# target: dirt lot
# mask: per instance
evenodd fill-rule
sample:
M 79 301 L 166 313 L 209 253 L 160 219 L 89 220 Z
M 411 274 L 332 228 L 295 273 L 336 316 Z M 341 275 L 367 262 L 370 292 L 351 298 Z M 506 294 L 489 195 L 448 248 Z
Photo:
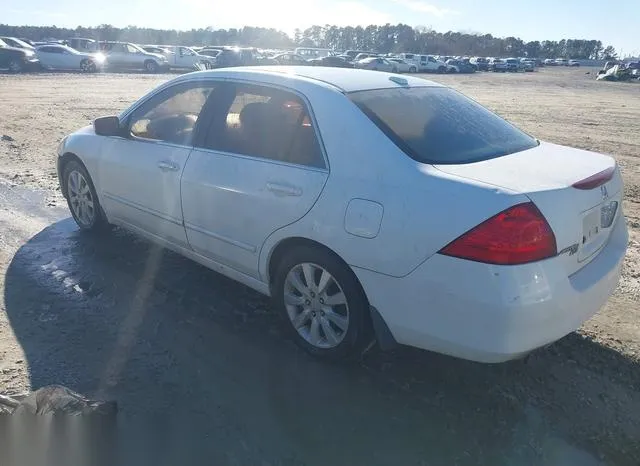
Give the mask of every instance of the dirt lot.
M 82 75 L 72 74 L 0 75 L 0 261 L 0 392 L 17 392 L 55 382 L 92 394 L 118 398 L 132 433 L 140 418 L 172 407 L 180 413 L 171 427 L 178 433 L 207 437 L 208 463 L 233 464 L 547 464 L 551 465 L 640 464 L 640 85 L 595 82 L 594 70 L 561 68 L 526 74 L 480 74 L 464 76 L 427 76 L 464 92 L 542 140 L 613 154 L 622 168 L 626 186 L 624 207 L 631 233 L 621 284 L 605 309 L 577 332 L 523 360 L 491 367 L 404 348 L 391 354 L 370 354 L 356 367 L 327 366 L 311 360 L 284 339 L 267 301 L 253 292 L 185 260 L 119 232 L 104 242 L 77 233 L 58 194 L 54 161 L 57 143 L 64 135 L 100 116 L 118 112 L 171 75 Z

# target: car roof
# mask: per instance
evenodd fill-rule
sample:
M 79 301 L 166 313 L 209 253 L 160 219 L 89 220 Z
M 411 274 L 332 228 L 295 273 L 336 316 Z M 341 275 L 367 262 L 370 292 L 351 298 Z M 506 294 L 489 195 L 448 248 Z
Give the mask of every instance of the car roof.
M 263 78 L 268 81 L 279 75 L 289 80 L 295 80 L 313 83 L 320 86 L 336 88 L 344 93 L 368 90 L 390 88 L 397 88 L 399 84 L 390 77 L 400 78 L 397 74 L 374 71 L 345 68 L 298 66 L 249 66 L 244 67 L 225 68 L 191 73 L 184 75 L 187 80 L 189 76 L 215 76 L 239 79 L 254 79 L 259 82 Z M 442 87 L 442 85 L 425 79 L 403 75 L 401 80 L 406 81 L 408 87 Z

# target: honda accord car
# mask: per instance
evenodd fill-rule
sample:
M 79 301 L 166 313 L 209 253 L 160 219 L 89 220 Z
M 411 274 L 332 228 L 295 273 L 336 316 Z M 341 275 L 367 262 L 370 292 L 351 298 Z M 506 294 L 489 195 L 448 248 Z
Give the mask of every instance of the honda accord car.
M 498 362 L 520 357 L 577 329 L 603 306 L 618 283 L 628 236 L 622 208 L 622 181 L 616 161 L 610 156 L 538 141 L 460 93 L 431 81 L 381 72 L 320 67 L 243 67 L 186 74 L 164 83 L 118 115 L 104 117 L 66 137 L 58 148 L 58 168 L 61 190 L 80 229 L 95 232 L 117 224 L 272 297 L 293 339 L 310 353 L 332 359 L 357 354 L 375 338 L 383 348 L 403 344 L 482 362 Z

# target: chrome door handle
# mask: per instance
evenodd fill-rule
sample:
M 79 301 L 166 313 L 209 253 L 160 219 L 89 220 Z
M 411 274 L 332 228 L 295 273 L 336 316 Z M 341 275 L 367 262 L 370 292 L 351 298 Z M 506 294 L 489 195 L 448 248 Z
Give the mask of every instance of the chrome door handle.
M 267 190 L 279 196 L 293 196 L 298 197 L 302 195 L 302 189 L 298 187 L 292 186 L 276 183 L 267 183 Z
M 171 162 L 165 161 L 160 161 L 162 162 L 158 162 L 157 166 L 160 170 L 165 171 L 176 171 L 180 168 L 179 167 L 178 165 Z

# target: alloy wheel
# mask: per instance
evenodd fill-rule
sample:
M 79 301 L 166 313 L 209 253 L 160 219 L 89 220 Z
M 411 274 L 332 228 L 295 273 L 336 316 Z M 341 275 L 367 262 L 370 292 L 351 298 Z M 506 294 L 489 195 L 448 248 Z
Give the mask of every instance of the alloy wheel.
M 80 171 L 72 170 L 69 175 L 67 187 L 70 205 L 77 220 L 85 226 L 89 227 L 94 223 L 96 214 L 94 201 L 89 184 L 83 175 Z
M 22 67 L 20 63 L 16 60 L 11 60 L 9 63 L 9 70 L 12 72 L 17 73 L 21 71 Z
M 284 302 L 287 313 L 293 327 L 302 338 L 314 347 L 324 349 L 336 347 L 345 339 L 349 325 L 349 308 L 346 297 L 338 281 L 325 269 L 317 264 L 309 263 L 302 263 L 293 267 L 288 273 L 284 282 Z

